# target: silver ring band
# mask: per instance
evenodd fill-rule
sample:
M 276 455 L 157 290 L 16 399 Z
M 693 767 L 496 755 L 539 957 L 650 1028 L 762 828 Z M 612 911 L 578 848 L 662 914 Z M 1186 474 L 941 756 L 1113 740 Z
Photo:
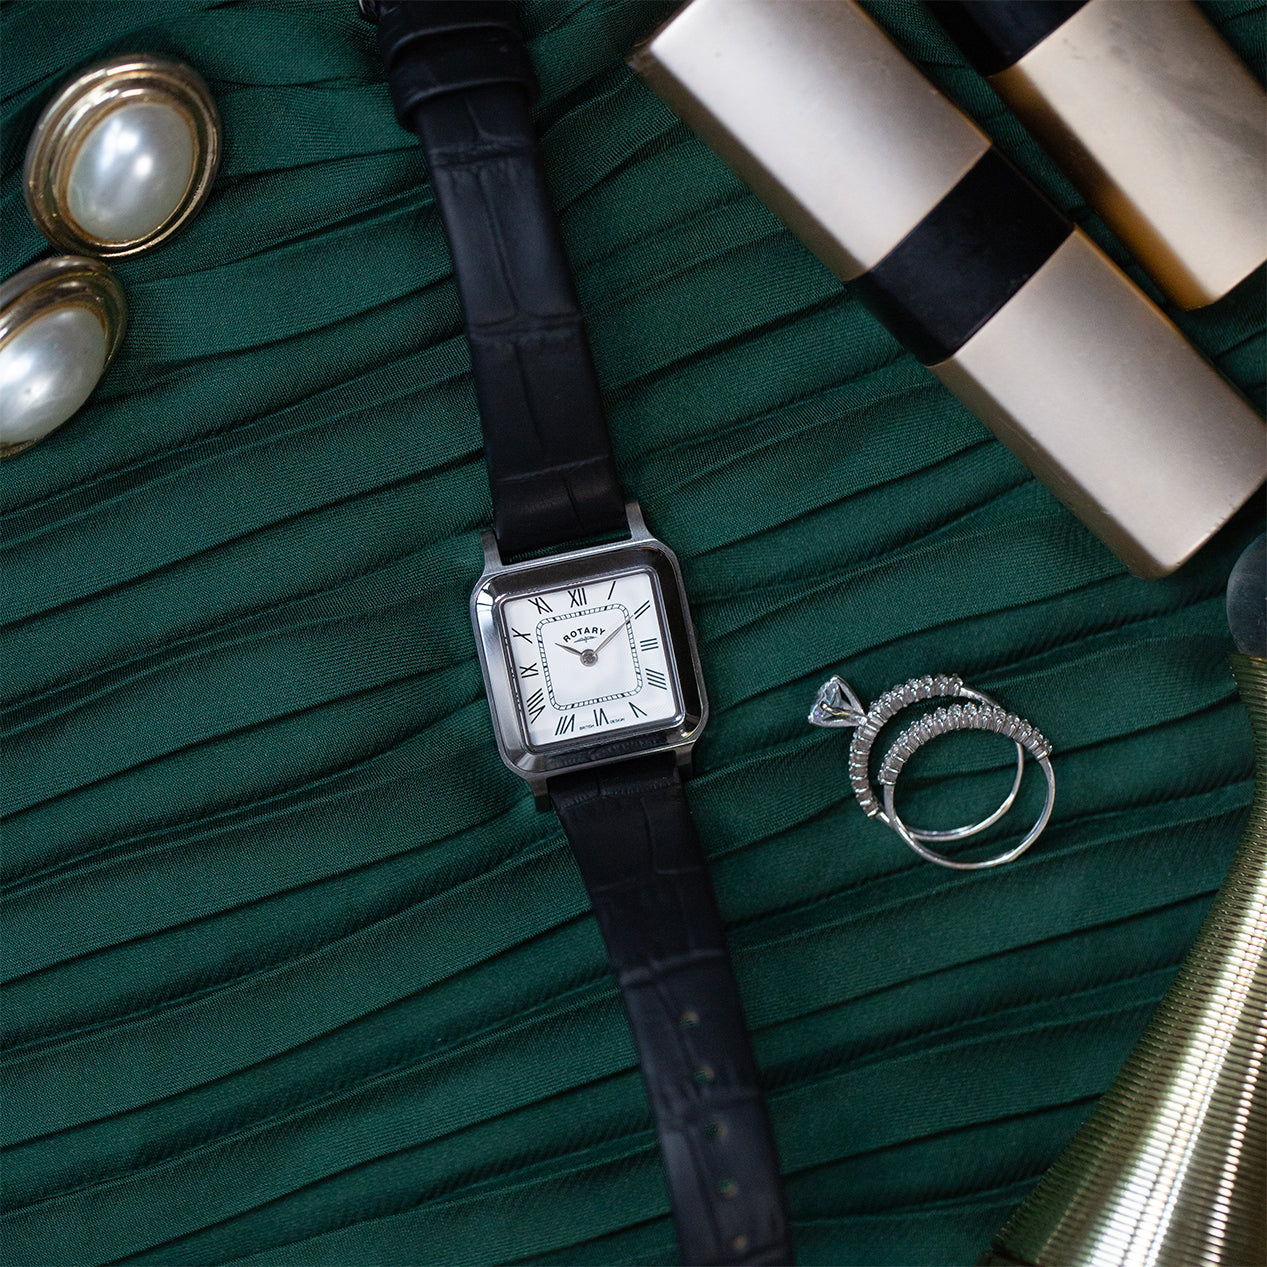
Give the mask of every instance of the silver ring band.
M 813 726 L 854 729 L 849 752 L 849 778 L 854 795 L 864 812 L 894 830 L 921 858 L 956 870 L 974 870 L 1001 865 L 1020 856 L 1033 844 L 1048 823 L 1054 802 L 1054 774 L 1049 759 L 1051 745 L 1029 722 L 1003 709 L 994 699 L 965 685 L 959 676 L 938 674 L 915 678 L 885 692 L 867 710 L 840 676 L 834 676 L 821 686 L 808 719 Z M 995 811 L 977 823 L 942 831 L 910 827 L 894 807 L 894 787 L 903 767 L 916 750 L 937 736 L 965 729 L 989 731 L 1010 738 L 1017 748 L 1017 769 L 1010 791 Z M 996 823 L 1011 809 L 1021 785 L 1026 755 L 1034 757 L 1047 780 L 1047 799 L 1038 820 L 1018 845 L 992 858 L 976 862 L 956 862 L 929 848 L 926 842 L 962 840 Z M 880 796 L 873 790 L 869 775 L 869 757 L 877 734 L 898 712 L 912 704 L 941 696 L 965 702 L 939 707 L 904 730 L 886 754 L 879 773 Z
M 945 867 L 960 870 L 984 869 L 1004 864 L 1021 856 L 1039 837 L 1049 821 L 1054 804 L 1055 786 L 1054 773 L 1049 759 L 1051 748 L 1046 738 L 1029 723 L 991 702 L 984 705 L 973 703 L 938 708 L 903 731 L 886 755 L 879 775 L 888 825 L 922 858 Z M 1047 791 L 1044 805 L 1036 822 L 1017 845 L 991 858 L 973 862 L 963 862 L 950 859 L 928 848 L 900 817 L 894 803 L 896 782 L 905 764 L 914 752 L 935 737 L 960 730 L 990 731 L 1009 738 L 1036 760 L 1046 779 Z
M 938 674 L 914 678 L 885 692 L 864 712 L 856 696 L 842 679 L 834 677 L 825 685 L 809 719 L 814 725 L 855 728 L 849 751 L 849 778 L 857 801 L 866 814 L 890 826 L 889 819 L 870 783 L 869 762 L 872 746 L 878 733 L 898 712 L 912 704 L 932 698 L 951 697 L 997 706 L 991 698 L 965 685 L 959 676 Z M 910 836 L 923 841 L 946 842 L 967 838 L 993 825 L 1006 814 L 1014 802 L 1022 781 L 1025 751 L 1018 742 L 1016 771 L 1011 791 L 991 814 L 978 822 L 951 829 L 937 830 L 903 826 Z M 823 704 L 822 696 L 831 691 L 836 702 Z

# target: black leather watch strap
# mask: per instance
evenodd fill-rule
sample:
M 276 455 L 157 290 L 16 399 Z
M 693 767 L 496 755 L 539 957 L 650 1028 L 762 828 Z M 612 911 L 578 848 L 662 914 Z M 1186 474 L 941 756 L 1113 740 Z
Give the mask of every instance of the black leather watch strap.
M 512 4 L 504 0 L 362 0 L 363 11 L 374 20 L 398 119 L 421 139 L 453 257 L 464 311 L 493 499 L 495 530 L 503 557 L 622 530 L 627 522 L 591 356 L 537 149 L 528 108 L 535 86 Z M 671 753 L 552 778 L 548 787 L 590 893 L 634 1035 L 660 1141 L 682 1256 L 686 1264 L 784 1264 L 792 1261 L 777 1158 L 716 904 Z
M 494 509 L 494 528 L 503 557 L 625 529 L 624 499 L 615 471 L 597 380 L 557 221 L 537 150 L 529 106 L 535 83 L 513 5 L 506 0 L 380 0 L 368 10 L 378 21 L 377 38 L 398 119 L 421 140 L 453 258 L 464 311 Z
M 665 753 L 551 779 L 548 789 L 591 898 L 636 1043 L 659 1138 L 683 1261 L 690 1264 L 783 1264 L 793 1262 L 776 1152 L 711 883 L 672 755 Z

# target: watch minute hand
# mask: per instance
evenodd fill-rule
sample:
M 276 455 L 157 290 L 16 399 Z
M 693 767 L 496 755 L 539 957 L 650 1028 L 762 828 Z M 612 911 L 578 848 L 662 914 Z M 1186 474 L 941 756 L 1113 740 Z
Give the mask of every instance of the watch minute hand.
M 628 621 L 626 618 L 594 648 L 595 654 L 599 652 L 627 625 Z

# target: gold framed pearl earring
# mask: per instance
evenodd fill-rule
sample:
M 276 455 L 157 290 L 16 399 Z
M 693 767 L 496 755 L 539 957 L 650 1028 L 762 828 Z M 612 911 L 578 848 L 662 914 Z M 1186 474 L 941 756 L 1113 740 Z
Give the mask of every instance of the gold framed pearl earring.
M 36 226 L 55 247 L 75 253 L 111 259 L 135 256 L 168 240 L 194 217 L 208 196 L 222 153 L 219 112 L 202 77 L 185 64 L 145 54 L 131 54 L 93 65 L 63 87 L 40 114 L 28 146 L 23 175 L 24 195 Z

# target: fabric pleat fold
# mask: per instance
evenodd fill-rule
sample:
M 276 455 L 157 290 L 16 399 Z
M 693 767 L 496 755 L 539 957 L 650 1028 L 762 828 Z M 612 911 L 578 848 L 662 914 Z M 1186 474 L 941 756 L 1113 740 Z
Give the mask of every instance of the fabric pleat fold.
M 566 841 L 497 756 L 468 616 L 490 505 L 457 291 L 420 151 L 395 122 L 372 37 L 353 1 L 17 0 L 0 8 L 0 244 L 6 277 L 47 252 L 21 201 L 22 151 L 41 106 L 75 70 L 111 53 L 136 48 L 186 60 L 205 76 L 225 118 L 225 162 L 202 216 L 158 252 L 117 266 L 130 303 L 130 329 L 113 368 L 78 417 L 2 469 L 0 548 L 5 762 L 0 879 L 5 1182 L 0 1265 L 658 1264 L 674 1254 L 666 1195 L 632 1043 Z M 902 1267 L 972 1261 L 1096 1103 L 1176 972 L 1234 850 L 1253 791 L 1249 729 L 1228 670 L 1222 587 L 1261 515 L 1248 507 L 1186 567 L 1164 581 L 1139 582 L 926 373 L 626 67 L 623 58 L 673 7 L 622 0 L 525 0 L 522 10 L 541 84 L 537 118 L 627 490 L 682 562 L 713 712 L 688 784 L 767 1087 L 801 1262 Z M 816 686 L 838 671 L 866 701 L 914 675 L 951 671 L 1029 719 L 1052 741 L 1058 793 L 1050 828 L 1027 855 L 997 872 L 952 873 L 924 865 L 852 801 L 845 738 L 805 725 Z M 1125 253 L 917 4 L 865 6 L 1066 212 L 1138 278 Z M 946 827 L 984 815 L 1010 787 L 1015 755 L 997 736 L 961 735 L 929 745 L 902 779 L 903 814 Z M 1260 406 L 1267 322 L 1261 278 L 1207 311 L 1170 316 Z M 1261 79 L 1267 38 L 1259 0 L 1202 5 Z M 993 844 L 1039 808 L 1042 789 L 1029 780 Z

